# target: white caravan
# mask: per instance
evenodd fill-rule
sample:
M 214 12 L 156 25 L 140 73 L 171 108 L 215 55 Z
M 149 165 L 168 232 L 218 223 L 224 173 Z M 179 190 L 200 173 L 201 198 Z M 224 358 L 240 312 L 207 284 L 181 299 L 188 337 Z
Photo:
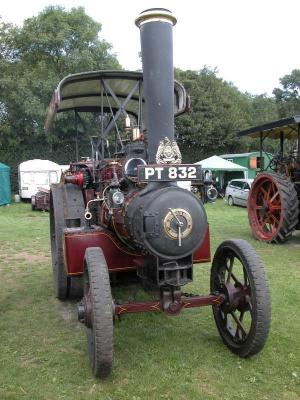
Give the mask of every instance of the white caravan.
M 47 160 L 35 159 L 22 162 L 19 166 L 18 170 L 19 182 L 19 194 L 22 199 L 29 199 L 38 192 L 41 188 L 46 189 L 50 189 L 50 185 L 53 183 L 57 183 L 60 181 L 61 173 L 61 166 L 54 162 Z

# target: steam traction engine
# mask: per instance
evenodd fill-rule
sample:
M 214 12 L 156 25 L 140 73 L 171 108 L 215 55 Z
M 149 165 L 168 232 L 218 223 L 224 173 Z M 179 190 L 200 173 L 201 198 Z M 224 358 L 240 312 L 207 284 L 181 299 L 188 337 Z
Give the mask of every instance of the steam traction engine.
M 259 240 L 271 243 L 282 243 L 289 239 L 294 231 L 300 228 L 300 115 L 291 117 L 239 132 L 238 136 L 248 136 L 260 139 L 260 152 L 259 163 L 260 172 L 255 179 L 252 185 L 248 200 L 248 212 L 249 222 L 254 236 Z M 263 159 L 263 146 L 266 138 L 278 140 L 279 146 L 279 150 L 264 166 Z
M 257 255 L 247 242 L 240 240 L 227 240 L 218 247 L 212 265 L 210 294 L 203 296 L 185 296 L 180 288 L 193 280 L 193 264 L 210 261 L 209 227 L 202 202 L 192 193 L 178 187 L 176 182 L 182 180 L 203 181 L 201 166 L 182 164 L 181 154 L 174 138 L 174 117 L 186 111 L 188 103 L 185 90 L 173 77 L 172 48 L 172 28 L 176 21 L 175 17 L 166 9 L 152 9 L 142 12 L 135 22 L 140 29 L 143 65 L 143 73 L 119 71 L 99 71 L 70 75 L 61 81 L 51 100 L 46 125 L 47 130 L 57 112 L 73 110 L 77 113 L 87 112 L 96 114 L 100 133 L 97 140 L 93 139 L 92 158 L 72 164 L 60 183 L 52 186 L 50 200 L 50 221 L 52 260 L 55 291 L 59 299 L 84 296 L 78 307 L 78 318 L 86 327 L 89 356 L 93 372 L 98 377 L 105 377 L 110 373 L 113 359 L 113 325 L 115 317 L 126 313 L 147 312 L 164 312 L 169 315 L 176 315 L 184 308 L 212 305 L 216 324 L 223 341 L 233 352 L 246 357 L 261 351 L 267 338 L 270 321 L 270 302 L 268 285 L 263 267 Z M 131 302 L 118 305 L 112 297 L 110 281 L 128 277 L 133 271 L 141 282 L 156 288 L 158 293 L 157 301 Z

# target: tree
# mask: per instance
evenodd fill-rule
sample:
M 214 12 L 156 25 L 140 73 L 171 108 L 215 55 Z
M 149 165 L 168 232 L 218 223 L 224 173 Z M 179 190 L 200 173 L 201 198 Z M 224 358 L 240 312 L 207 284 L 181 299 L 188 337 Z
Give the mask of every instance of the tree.
M 216 76 L 216 71 L 205 67 L 199 71 L 187 71 L 175 70 L 176 78 L 182 82 L 191 98 L 191 112 L 187 115 L 180 117 L 176 122 L 176 129 L 179 134 L 179 139 L 182 151 L 186 160 L 192 162 L 214 154 L 220 154 L 228 152 L 240 151 L 247 148 L 247 140 L 242 140 L 237 137 L 236 132 L 241 129 L 251 125 L 250 105 L 248 97 L 239 92 L 233 85 L 226 82 Z
M 72 125 L 73 115 L 65 117 L 51 137 L 46 137 L 43 130 L 47 107 L 50 101 L 52 92 L 62 78 L 66 75 L 87 70 L 106 69 L 119 69 L 120 65 L 111 50 L 111 45 L 101 38 L 101 25 L 86 14 L 82 7 L 76 8 L 66 11 L 63 7 L 55 6 L 46 7 L 38 16 L 27 19 L 21 28 L 0 21 L 0 160 L 12 166 L 16 166 L 19 162 L 29 158 L 50 158 L 55 161 L 62 163 L 68 162 L 70 158 L 74 158 L 74 147 Z M 56 152 L 52 149 L 61 150 Z
M 279 119 L 278 110 L 276 102 L 273 97 L 269 97 L 264 94 L 260 95 L 255 95 L 247 94 L 249 99 L 250 105 L 250 110 L 251 126 L 257 126 L 265 124 Z M 248 151 L 257 151 L 260 147 L 260 143 L 259 139 L 248 138 Z M 266 138 L 264 141 L 264 150 L 273 153 L 277 146 L 274 140 Z
M 278 107 L 278 111 L 281 118 L 288 117 L 293 115 L 300 114 L 300 69 L 294 69 L 291 73 L 284 76 L 279 80 L 283 88 L 275 88 L 273 92 L 275 96 L 276 102 Z

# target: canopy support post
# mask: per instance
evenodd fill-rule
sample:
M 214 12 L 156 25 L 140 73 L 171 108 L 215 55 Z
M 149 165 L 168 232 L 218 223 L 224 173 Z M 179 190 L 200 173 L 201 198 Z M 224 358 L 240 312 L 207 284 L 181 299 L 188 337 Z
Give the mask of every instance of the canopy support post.
M 75 142 L 75 155 L 76 161 L 79 161 L 79 157 L 78 142 L 78 113 L 76 109 L 75 112 L 75 129 L 76 133 Z
M 298 144 L 297 142 L 298 146 L 297 153 L 298 162 L 300 165 L 300 123 L 298 123 L 298 139 L 297 137 Z
M 283 157 L 284 147 L 284 135 L 282 131 L 280 133 L 280 149 L 281 157 Z

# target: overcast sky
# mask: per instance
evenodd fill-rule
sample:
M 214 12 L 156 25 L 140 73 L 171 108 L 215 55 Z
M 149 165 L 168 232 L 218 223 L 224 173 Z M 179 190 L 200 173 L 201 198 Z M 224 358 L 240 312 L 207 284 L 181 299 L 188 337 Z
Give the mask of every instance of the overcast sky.
M 299 30 L 300 0 L 126 0 L 58 0 L 54 1 L 40 0 L 0 0 L 0 14 L 4 21 L 21 25 L 24 19 L 36 15 L 47 5 L 59 4 L 68 9 L 72 7 L 83 6 L 87 14 L 102 24 L 102 37 L 112 44 L 114 50 L 123 68 L 131 70 L 142 68 L 138 55 L 140 48 L 138 28 L 134 24 L 135 17 L 144 9 L 152 7 L 164 7 L 170 9 L 177 18 L 177 24 L 174 28 L 174 65 L 182 69 L 200 70 L 204 65 L 219 69 L 218 76 L 231 82 L 243 92 L 271 95 L 274 88 L 279 86 L 279 78 L 300 67 Z

